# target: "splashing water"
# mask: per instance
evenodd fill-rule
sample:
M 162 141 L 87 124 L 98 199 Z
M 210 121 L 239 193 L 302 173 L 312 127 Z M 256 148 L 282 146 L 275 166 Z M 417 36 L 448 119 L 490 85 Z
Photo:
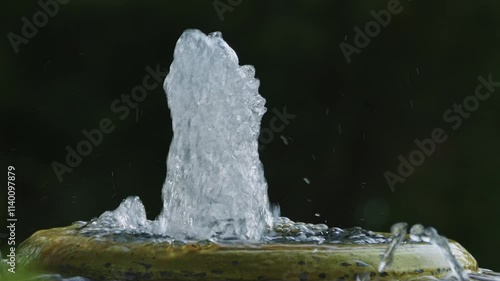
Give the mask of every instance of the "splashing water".
M 449 265 L 454 277 L 461 281 L 468 281 L 469 277 L 467 273 L 464 272 L 460 264 L 452 253 L 447 238 L 439 235 L 435 229 L 431 227 L 425 228 L 422 225 L 418 224 L 412 227 L 410 231 L 410 237 L 412 241 L 417 242 L 425 242 L 430 243 L 440 249 Z
M 258 93 L 259 81 L 254 78 L 255 71 L 252 66 L 239 66 L 236 54 L 223 39 L 218 31 L 207 36 L 198 30 L 186 30 L 178 41 L 174 53 L 174 59 L 164 85 L 172 118 L 174 135 L 167 160 L 167 176 L 162 190 L 164 208 L 155 221 L 147 221 L 145 208 L 138 197 L 130 197 L 124 200 L 116 210 L 103 213 L 100 217 L 84 224 L 79 233 L 91 237 L 105 237 L 118 241 L 149 239 L 179 243 L 188 240 L 214 239 L 220 241 L 253 241 L 283 243 L 344 243 L 349 244 L 388 243 L 388 238 L 360 228 L 344 229 L 330 228 L 323 224 L 308 224 L 292 221 L 279 215 L 279 207 L 271 208 L 267 194 L 267 187 L 258 153 L 258 139 L 261 119 L 266 110 L 264 106 L 265 101 Z
M 267 192 L 267 187 L 258 153 L 258 140 L 261 119 L 266 110 L 265 101 L 258 93 L 259 81 L 254 78 L 255 68 L 249 65 L 239 66 L 237 55 L 222 38 L 220 31 L 207 35 L 197 30 L 186 30 L 178 41 L 174 53 L 174 59 L 164 85 L 172 117 L 174 136 L 171 144 L 167 162 L 167 176 L 163 189 L 164 208 L 157 220 L 156 231 L 179 237 L 207 238 L 217 235 L 253 240 L 259 240 L 266 228 L 272 225 L 272 217 Z
M 423 242 L 430 243 L 435 246 L 441 251 L 451 270 L 453 277 L 460 281 L 469 281 L 469 276 L 463 269 L 458 261 L 453 254 L 450 248 L 449 243 L 447 238 L 439 235 L 435 229 L 431 227 L 425 228 L 420 224 L 415 224 L 410 230 L 410 242 Z M 391 227 L 392 236 L 392 240 L 391 242 L 382 256 L 378 267 L 379 272 L 383 272 L 385 268 L 392 264 L 396 249 L 400 244 L 404 242 L 407 230 L 407 223 L 397 223 Z
M 258 153 L 258 140 L 261 118 L 266 111 L 264 98 L 258 94 L 259 81 L 255 77 L 255 67 L 248 65 L 240 66 L 236 54 L 223 39 L 219 31 L 206 35 L 197 30 L 186 30 L 177 42 L 174 53 L 174 59 L 164 84 L 173 123 L 173 136 L 167 161 L 167 175 L 162 191 L 164 207 L 161 213 L 154 222 L 147 221 L 143 205 L 137 197 L 131 197 L 124 201 L 116 211 L 104 213 L 100 218 L 89 225 L 88 229 L 104 226 L 108 229 L 120 229 L 138 232 L 149 232 L 187 240 L 213 238 L 234 239 L 259 241 L 263 234 L 273 223 L 273 215 L 267 194 L 267 185 Z M 275 210 L 275 216 L 279 216 L 279 211 Z

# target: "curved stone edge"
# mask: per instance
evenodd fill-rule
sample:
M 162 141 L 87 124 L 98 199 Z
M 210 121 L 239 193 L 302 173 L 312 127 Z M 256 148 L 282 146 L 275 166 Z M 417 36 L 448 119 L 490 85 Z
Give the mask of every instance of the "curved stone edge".
M 403 244 L 398 248 L 394 262 L 385 272 L 379 273 L 376 268 L 386 245 L 278 245 L 244 245 L 213 244 L 209 245 L 189 244 L 181 246 L 174 246 L 169 243 L 136 242 L 126 243 L 111 242 L 77 235 L 75 226 L 64 227 L 38 231 L 25 241 L 18 250 L 18 266 L 22 269 L 44 273 L 56 273 L 65 276 L 81 276 L 96 280 L 214 280 L 354 280 L 358 277 L 370 276 L 370 280 L 387 279 L 407 280 L 430 275 L 439 278 L 449 273 L 449 268 L 441 253 L 430 244 Z M 478 268 L 475 259 L 458 243 L 450 240 L 450 246 L 455 256 L 466 270 L 477 272 Z

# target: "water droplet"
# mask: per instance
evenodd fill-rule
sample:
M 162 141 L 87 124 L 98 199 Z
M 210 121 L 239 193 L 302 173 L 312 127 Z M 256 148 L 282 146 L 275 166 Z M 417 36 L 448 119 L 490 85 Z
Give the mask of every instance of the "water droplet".
M 287 145 L 289 144 L 288 140 L 285 136 L 281 135 L 280 137 L 283 141 L 284 144 Z

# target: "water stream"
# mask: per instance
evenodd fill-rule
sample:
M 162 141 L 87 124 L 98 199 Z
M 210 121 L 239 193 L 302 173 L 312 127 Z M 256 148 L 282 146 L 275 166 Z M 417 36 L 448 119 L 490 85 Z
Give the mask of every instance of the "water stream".
M 454 256 L 450 248 L 447 238 L 439 235 L 435 229 L 431 227 L 425 228 L 421 224 L 416 224 L 411 228 L 410 233 L 410 237 L 412 241 L 417 242 L 425 242 L 430 243 L 438 248 L 442 253 L 449 265 L 452 272 L 453 276 L 460 281 L 468 281 L 469 277 L 467 273 L 463 270 L 460 264 Z
M 391 265 L 393 261 L 394 255 L 398 246 L 404 241 L 407 230 L 407 223 L 397 223 L 391 227 L 392 240 L 384 253 L 381 258 L 378 269 L 379 272 L 384 272 L 385 268 Z
M 415 224 L 410 230 L 410 242 L 424 242 L 432 244 L 442 253 L 445 260 L 446 260 L 450 267 L 453 278 L 460 281 L 469 281 L 469 274 L 463 270 L 460 264 L 452 253 L 448 240 L 446 237 L 439 235 L 435 229 L 431 227 L 425 228 L 420 224 Z M 391 227 L 392 240 L 383 255 L 382 255 L 378 270 L 382 272 L 391 265 L 398 246 L 405 242 L 405 238 L 407 231 L 407 223 L 397 223 Z

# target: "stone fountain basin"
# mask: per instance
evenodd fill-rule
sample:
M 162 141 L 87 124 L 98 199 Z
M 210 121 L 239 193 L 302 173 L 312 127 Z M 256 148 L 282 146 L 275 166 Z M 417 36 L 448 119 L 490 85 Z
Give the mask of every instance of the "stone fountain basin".
M 18 265 L 22 269 L 43 273 L 53 273 L 65 276 L 80 276 L 96 280 L 222 280 L 352 280 L 369 276 L 370 280 L 409 280 L 424 276 L 445 277 L 450 270 L 440 251 L 430 244 L 403 244 L 398 248 L 393 265 L 380 274 L 377 270 L 378 264 L 387 244 L 367 244 L 363 245 L 349 244 L 244 244 L 194 243 L 182 245 L 173 245 L 176 243 L 141 240 L 122 242 L 112 241 L 97 237 L 88 237 L 78 233 L 78 226 L 74 225 L 66 227 L 40 230 L 23 242 L 18 250 Z M 458 243 L 450 240 L 451 250 L 464 269 L 477 272 L 478 268 L 476 260 Z

